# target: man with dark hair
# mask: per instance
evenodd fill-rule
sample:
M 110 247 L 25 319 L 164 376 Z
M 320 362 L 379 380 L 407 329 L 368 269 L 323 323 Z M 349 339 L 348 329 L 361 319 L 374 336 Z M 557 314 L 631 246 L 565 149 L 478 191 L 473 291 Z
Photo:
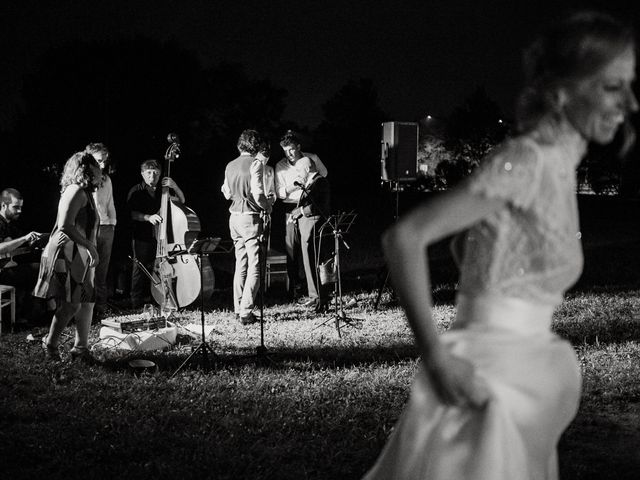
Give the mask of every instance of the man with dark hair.
M 133 265 L 132 271 L 130 296 L 132 308 L 139 308 L 150 300 L 150 280 L 141 268 L 140 264 L 144 266 L 148 271 L 152 272 L 155 260 L 157 243 L 154 234 L 155 227 L 164 221 L 159 212 L 161 205 L 162 189 L 157 187 L 160 179 L 161 171 L 159 163 L 154 159 L 144 161 L 141 165 L 141 174 L 143 181 L 131 188 L 127 197 L 127 205 L 129 209 L 133 227 L 132 238 L 132 245 L 133 255 L 136 260 Z M 185 203 L 185 196 L 174 180 L 169 177 L 164 177 L 160 186 L 170 188 L 181 203 Z
M 0 284 L 9 285 L 16 287 L 17 319 L 22 320 L 33 320 L 35 305 L 31 293 L 37 280 L 39 265 L 34 262 L 16 263 L 14 256 L 29 253 L 36 242 L 46 235 L 33 231 L 24 235 L 14 222 L 19 219 L 22 212 L 23 202 L 22 196 L 18 190 L 11 188 L 5 188 L 0 194 Z
M 300 186 L 304 184 L 303 175 L 297 167 L 297 162 L 303 158 L 308 158 L 313 162 L 320 176 L 326 177 L 328 173 L 327 169 L 318 156 L 312 153 L 302 152 L 300 141 L 295 133 L 289 130 L 281 139 L 280 144 L 286 156 L 277 163 L 275 168 L 276 184 L 276 191 L 278 198 L 282 200 L 285 208 L 285 241 L 287 260 L 287 270 L 289 278 L 289 288 L 292 299 L 296 297 L 296 287 L 300 282 L 298 278 L 299 272 L 299 261 L 301 250 L 301 234 L 297 222 L 291 221 L 291 212 L 297 205 L 302 193 Z M 316 302 L 312 299 L 308 299 L 304 304 L 308 306 L 314 306 Z
M 260 284 L 260 252 L 263 233 L 263 214 L 271 213 L 271 205 L 265 193 L 264 182 L 264 167 L 263 162 L 254 158 L 262 149 L 263 141 L 256 130 L 244 130 L 240 136 L 237 145 L 240 156 L 226 165 L 224 182 L 221 189 L 226 199 L 231 200 L 229 223 L 230 234 L 234 244 L 236 262 L 234 271 L 233 290 L 234 311 L 237 319 L 246 325 L 257 321 L 253 311 Z

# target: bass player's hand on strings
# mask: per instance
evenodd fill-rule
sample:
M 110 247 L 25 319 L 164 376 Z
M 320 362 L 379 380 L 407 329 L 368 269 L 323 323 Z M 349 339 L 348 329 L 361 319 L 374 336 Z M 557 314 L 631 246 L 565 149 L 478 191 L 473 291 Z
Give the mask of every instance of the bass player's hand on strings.
M 162 217 L 158 214 L 153 214 L 151 215 L 145 215 L 145 220 L 155 226 L 155 225 L 159 225 L 163 221 Z

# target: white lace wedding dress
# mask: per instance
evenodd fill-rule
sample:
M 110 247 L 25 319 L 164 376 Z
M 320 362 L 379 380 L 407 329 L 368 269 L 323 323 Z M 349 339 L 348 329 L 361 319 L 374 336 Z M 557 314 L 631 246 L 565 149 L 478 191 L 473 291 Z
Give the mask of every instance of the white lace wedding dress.
M 461 480 L 465 479 L 510 480 L 556 479 L 558 475 L 556 447 L 561 434 L 575 415 L 578 407 L 581 383 L 579 366 L 572 347 L 550 331 L 553 308 L 561 302 L 564 291 L 576 281 L 583 267 L 576 197 L 575 170 L 585 151 L 585 143 L 575 131 L 558 134 L 552 142 L 543 142 L 539 131 L 509 141 L 493 151 L 464 187 L 477 194 L 505 199 L 507 206 L 456 238 L 452 246 L 461 271 L 456 319 L 451 329 L 442 335 L 442 341 L 456 355 L 470 360 L 476 368 L 476 381 L 484 384 L 490 391 L 490 400 L 483 410 L 444 406 L 435 396 L 426 375 L 421 371 L 414 381 L 409 402 L 378 459 L 364 479 Z

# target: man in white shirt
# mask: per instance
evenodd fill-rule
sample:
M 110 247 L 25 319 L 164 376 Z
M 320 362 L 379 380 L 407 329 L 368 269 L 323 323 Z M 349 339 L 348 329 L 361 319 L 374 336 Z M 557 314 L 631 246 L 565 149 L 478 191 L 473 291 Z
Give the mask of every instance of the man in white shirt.
M 221 189 L 226 199 L 231 200 L 229 224 L 230 234 L 234 244 L 236 262 L 235 267 L 233 285 L 234 309 L 236 316 L 244 325 L 255 323 L 257 320 L 253 313 L 256 298 L 260 284 L 260 251 L 263 234 L 263 214 L 268 215 L 271 211 L 271 206 L 265 194 L 264 181 L 264 164 L 255 158 L 262 144 L 262 139 L 255 130 L 244 130 L 239 138 L 237 145 L 240 156 L 227 164 L 225 171 L 225 178 Z
M 295 133 L 289 130 L 281 139 L 280 144 L 286 156 L 278 162 L 275 169 L 277 197 L 282 200 L 285 208 L 285 241 L 287 260 L 287 270 L 289 278 L 289 292 L 292 298 L 295 299 L 296 286 L 302 283 L 299 279 L 299 268 L 301 252 L 301 235 L 298 223 L 292 220 L 291 211 L 297 207 L 302 193 L 301 185 L 305 183 L 306 173 L 301 171 L 296 165 L 299 160 L 306 157 L 314 163 L 319 175 L 326 177 L 328 173 L 327 169 L 318 156 L 312 153 L 302 152 L 300 142 Z M 312 299 L 307 299 L 306 306 L 314 306 L 316 302 Z M 309 239 L 305 239 L 306 244 Z
M 321 242 L 317 241 L 316 236 L 320 227 L 330 213 L 330 187 L 327 179 L 318 174 L 315 163 L 307 157 L 303 157 L 296 162 L 305 179 L 304 190 L 297 207 L 291 213 L 291 220 L 297 224 L 300 233 L 302 257 L 309 300 L 309 306 L 314 305 L 316 313 L 323 313 L 327 311 L 328 305 L 328 289 L 320 283 L 318 265 L 326 252 L 320 252 Z

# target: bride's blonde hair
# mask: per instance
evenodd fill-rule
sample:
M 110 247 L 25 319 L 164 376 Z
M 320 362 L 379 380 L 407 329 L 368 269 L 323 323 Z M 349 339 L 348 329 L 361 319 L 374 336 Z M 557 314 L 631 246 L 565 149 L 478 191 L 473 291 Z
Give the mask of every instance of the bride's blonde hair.
M 516 105 L 516 118 L 519 131 L 526 131 L 536 127 L 542 118 L 557 115 L 559 107 L 558 100 L 558 91 L 561 87 L 586 78 L 596 73 L 617 56 L 630 47 L 635 48 L 636 44 L 633 27 L 607 14 L 593 11 L 580 11 L 562 18 L 540 34 L 523 53 L 524 85 Z

